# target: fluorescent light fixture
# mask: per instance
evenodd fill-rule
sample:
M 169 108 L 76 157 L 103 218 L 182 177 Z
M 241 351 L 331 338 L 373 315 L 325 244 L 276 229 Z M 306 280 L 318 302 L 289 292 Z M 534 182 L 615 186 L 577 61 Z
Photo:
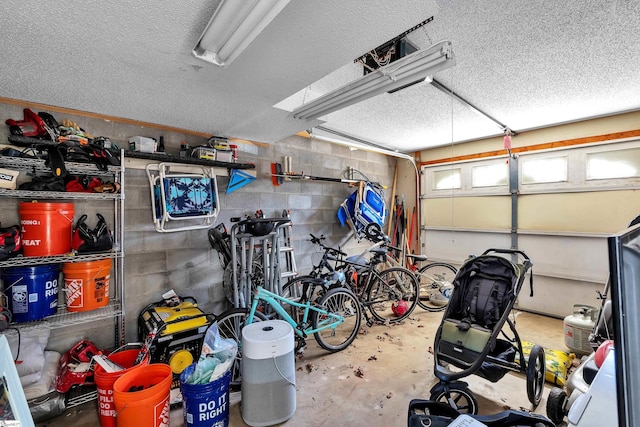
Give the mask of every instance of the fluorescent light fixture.
M 192 52 L 195 57 L 224 68 L 231 64 L 257 36 L 280 12 L 291 0 L 222 0 L 208 24 Z
M 423 80 L 437 72 L 447 69 L 456 64 L 450 41 L 443 41 L 423 50 L 419 50 L 374 71 L 344 86 L 326 94 L 298 107 L 291 112 L 290 116 L 301 119 L 314 119 L 386 92 Z

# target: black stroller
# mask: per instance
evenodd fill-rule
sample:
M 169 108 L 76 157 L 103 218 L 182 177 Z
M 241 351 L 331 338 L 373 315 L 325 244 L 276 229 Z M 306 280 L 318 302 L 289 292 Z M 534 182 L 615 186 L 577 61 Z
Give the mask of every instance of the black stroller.
M 503 249 L 489 249 L 481 255 L 471 258 L 462 265 L 454 280 L 454 290 L 434 340 L 434 372 L 440 382 L 431 389 L 430 400 L 447 404 L 461 413 L 477 414 L 479 404 L 466 383 L 459 379 L 474 374 L 496 383 L 509 371 L 526 373 L 528 399 L 534 406 L 539 404 L 543 390 L 545 378 L 545 351 L 539 344 L 532 347 L 527 363 L 524 356 L 521 340 L 509 315 L 523 284 L 526 274 L 533 265 L 530 259 L 523 251 Z M 502 330 L 506 321 L 514 336 L 510 336 Z M 531 278 L 530 287 L 533 296 L 533 284 Z M 458 369 L 450 371 L 450 365 Z

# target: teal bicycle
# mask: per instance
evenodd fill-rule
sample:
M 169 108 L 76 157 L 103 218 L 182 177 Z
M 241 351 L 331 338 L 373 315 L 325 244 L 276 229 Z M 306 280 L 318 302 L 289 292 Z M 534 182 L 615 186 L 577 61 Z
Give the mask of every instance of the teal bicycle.
M 328 289 L 326 280 L 322 278 L 310 278 L 303 283 L 305 290 L 299 300 L 290 299 L 266 290 L 260 286 L 256 288 L 250 309 L 240 308 L 230 310 L 222 314 L 217 318 L 219 333 L 224 338 L 233 338 L 238 344 L 238 353 L 234 364 L 231 385 L 236 386 L 241 383 L 242 343 L 241 329 L 246 325 L 271 318 L 278 318 L 287 322 L 294 328 L 297 352 L 304 347 L 309 336 L 313 335 L 319 346 L 330 352 L 341 351 L 350 345 L 355 339 L 359 330 L 361 321 L 361 308 L 358 298 L 347 288 L 338 288 Z

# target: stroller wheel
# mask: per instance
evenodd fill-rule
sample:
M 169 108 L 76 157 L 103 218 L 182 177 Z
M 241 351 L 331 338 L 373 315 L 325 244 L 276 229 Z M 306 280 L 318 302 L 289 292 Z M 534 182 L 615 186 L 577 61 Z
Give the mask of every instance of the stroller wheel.
M 544 387 L 545 375 L 545 354 L 543 348 L 539 345 L 535 345 L 531 350 L 526 370 L 527 388 L 527 395 L 530 402 L 535 406 L 539 405 Z
M 555 387 L 550 390 L 547 400 L 546 412 L 548 417 L 551 421 L 557 425 L 561 423 L 564 419 L 566 412 L 567 396 L 566 392 L 561 388 Z
M 478 413 L 478 403 L 472 392 L 465 386 L 460 386 L 452 384 L 447 392 L 446 390 L 437 391 L 430 396 L 430 400 L 442 403 L 455 409 L 462 414 L 467 414 L 474 415 Z

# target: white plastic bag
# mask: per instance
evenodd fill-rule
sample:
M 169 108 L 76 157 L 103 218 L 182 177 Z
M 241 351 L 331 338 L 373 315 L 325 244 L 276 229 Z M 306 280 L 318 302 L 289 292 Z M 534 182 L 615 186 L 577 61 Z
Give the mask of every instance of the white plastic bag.
M 50 334 L 50 329 L 45 326 L 40 327 L 30 327 L 22 328 L 19 333 L 15 330 L 9 329 L 3 332 L 7 339 L 11 350 L 12 356 L 16 362 L 16 368 L 20 377 L 41 372 L 45 364 L 44 350 L 47 345 Z
M 214 322 L 207 330 L 204 339 L 201 353 L 193 373 L 190 377 L 186 379 L 186 383 L 191 384 L 205 384 L 215 380 L 223 375 L 232 365 L 237 354 L 237 344 L 235 340 L 228 338 L 222 338 L 219 334 L 217 322 Z

